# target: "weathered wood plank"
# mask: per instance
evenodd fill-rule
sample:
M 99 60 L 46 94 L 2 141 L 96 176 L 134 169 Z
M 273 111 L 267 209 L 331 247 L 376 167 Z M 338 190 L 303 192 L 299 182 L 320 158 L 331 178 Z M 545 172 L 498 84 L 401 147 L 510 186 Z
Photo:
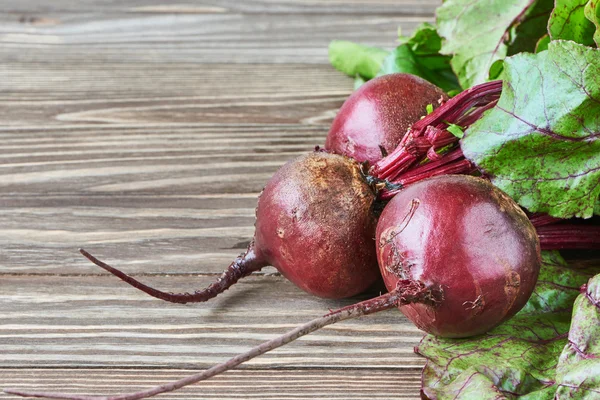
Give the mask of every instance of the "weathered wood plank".
M 290 65 L 249 65 L 163 64 L 156 66 L 146 63 L 138 65 L 105 62 L 100 66 L 89 67 L 80 61 L 64 66 L 61 60 L 61 66 L 50 68 L 48 64 L 0 64 L 0 72 L 5 78 L 0 83 L 0 100 L 4 113 L 2 135 L 6 134 L 6 128 L 19 128 L 18 134 L 25 134 L 20 129 L 27 129 L 30 134 L 43 127 L 63 127 L 73 135 L 79 133 L 72 128 L 91 128 L 98 125 L 99 133 L 106 133 L 106 125 L 113 125 L 123 136 L 123 127 L 137 126 L 152 135 L 154 127 L 186 128 L 189 136 L 195 127 L 212 127 L 213 141 L 221 125 L 226 130 L 236 126 L 255 127 L 254 133 L 261 134 L 257 127 L 268 130 L 294 128 L 297 124 L 312 126 L 325 131 L 327 125 L 351 89 L 351 81 L 328 66 Z
M 421 22 L 432 19 L 421 15 L 384 14 L 378 15 L 315 14 L 301 14 L 283 19 L 280 14 L 257 13 L 253 14 L 211 13 L 207 14 L 171 14 L 167 13 L 103 14 L 42 15 L 47 24 L 21 23 L 22 16 L 7 14 L 1 19 L 0 40 L 0 59 L 10 59 L 14 62 L 53 65 L 80 61 L 88 64 L 133 62 L 150 64 L 161 63 L 298 63 L 323 64 L 327 62 L 327 48 L 330 41 L 336 39 L 359 41 L 370 45 L 393 48 L 398 26 L 402 26 L 403 32 L 409 33 Z
M 283 333 L 295 326 L 336 308 L 356 302 L 358 298 L 334 301 L 315 298 L 299 290 L 281 276 L 254 276 L 243 279 L 235 287 L 208 303 L 183 305 L 171 304 L 146 296 L 111 277 L 101 276 L 18 276 L 4 275 L 0 281 L 0 368 L 62 366 L 140 367 L 145 366 L 183 368 L 199 368 L 211 366 L 253 346 Z M 249 362 L 249 366 L 299 368 L 306 367 L 363 369 L 368 368 L 404 369 L 422 366 L 423 360 L 413 353 L 413 347 L 421 337 L 421 333 L 396 310 L 386 312 L 334 325 Z M 189 290 L 212 282 L 213 276 L 144 276 L 145 282 L 170 290 Z
M 378 370 L 314 369 L 309 368 L 291 371 L 278 369 L 274 370 L 260 370 L 248 369 L 231 371 L 223 375 L 176 392 L 161 395 L 159 399 L 220 400 L 261 399 L 276 399 L 297 400 L 310 398 L 316 400 L 345 399 L 352 400 L 391 399 L 414 400 L 418 399 L 420 371 L 416 369 L 398 371 Z M 75 370 L 69 369 L 46 369 L 22 370 L 0 369 L 0 374 L 3 378 L 3 383 L 9 387 L 25 387 L 39 389 L 49 389 L 73 392 L 106 394 L 137 390 L 173 380 L 196 371 L 192 370 L 151 370 L 145 369 L 109 370 L 84 368 Z M 19 397 L 0 394 L 0 400 L 13 400 Z
M 170 14 L 223 14 L 232 13 L 255 14 L 282 14 L 289 18 L 295 14 L 355 14 L 359 15 L 380 14 L 415 14 L 424 13 L 429 17 L 441 0 L 333 0 L 317 1 L 295 0 L 221 0 L 217 2 L 208 0 L 188 0 L 169 5 L 160 0 L 131 0 L 124 2 L 119 2 L 108 0 L 60 0 L 54 1 L 50 4 L 36 0 L 21 0 L 17 2 L 7 2 L 0 4 L 0 11 L 13 14 L 53 13 L 70 14 L 90 13 L 113 14 L 149 13 Z M 43 24 L 45 21 L 39 21 L 24 19 L 25 23 L 34 23 Z

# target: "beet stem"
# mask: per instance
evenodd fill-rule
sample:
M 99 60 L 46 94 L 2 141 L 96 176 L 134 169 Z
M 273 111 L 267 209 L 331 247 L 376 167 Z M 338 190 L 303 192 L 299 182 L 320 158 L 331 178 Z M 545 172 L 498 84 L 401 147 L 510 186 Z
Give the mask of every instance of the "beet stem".
M 266 266 L 266 263 L 258 259 L 251 244 L 247 251 L 236 258 L 217 280 L 206 288 L 192 293 L 170 293 L 161 291 L 144 284 L 132 277 L 98 259 L 83 249 L 79 249 L 80 253 L 93 263 L 119 278 L 128 284 L 141 291 L 156 298 L 170 302 L 183 304 L 194 302 L 204 302 L 215 297 L 226 290 L 234 284 L 240 279 Z
M 562 219 L 550 216 L 551 215 L 540 213 L 535 213 L 531 215 L 530 214 L 529 218 L 534 227 L 538 228 L 542 226 L 553 224 L 558 222 L 563 221 Z
M 546 225 L 536 227 L 540 242 L 541 250 L 547 250 L 576 249 L 600 249 L 600 226 L 590 226 L 566 224 L 557 224 L 555 225 Z
M 167 384 L 160 385 L 150 389 L 128 394 L 124 394 L 113 396 L 92 396 L 61 393 L 25 391 L 14 389 L 4 389 L 5 393 L 28 397 L 70 400 L 139 400 L 175 390 L 207 379 L 229 370 L 247 361 L 293 341 L 310 333 L 337 322 L 371 314 L 393 308 L 399 305 L 420 302 L 431 304 L 435 304 L 441 300 L 439 292 L 428 288 L 420 282 L 407 280 L 399 281 L 397 289 L 381 296 L 339 309 L 308 322 L 276 338 L 272 339 L 257 346 L 244 353 L 238 355 L 225 362 L 212 367 L 204 371 Z
M 435 111 L 413 124 L 409 131 L 403 138 L 398 146 L 391 153 L 374 164 L 368 173 L 377 178 L 391 181 L 396 179 L 400 174 L 425 157 L 431 148 L 437 148 L 456 143 L 460 140 L 445 130 L 450 124 L 455 124 L 465 128 L 472 124 L 482 116 L 484 112 L 495 106 L 502 90 L 502 81 L 492 81 L 475 86 L 462 92 L 439 107 Z
M 387 200 L 393 197 L 407 186 L 425 179 L 440 175 L 457 174 L 471 174 L 477 170 L 470 161 L 465 158 L 460 147 L 442 155 L 436 160 L 427 162 L 421 165 L 416 166 L 401 174 L 396 179 L 389 181 L 385 181 L 389 184 L 382 188 L 379 197 L 383 200 Z M 371 176 L 371 179 L 376 180 L 377 178 Z

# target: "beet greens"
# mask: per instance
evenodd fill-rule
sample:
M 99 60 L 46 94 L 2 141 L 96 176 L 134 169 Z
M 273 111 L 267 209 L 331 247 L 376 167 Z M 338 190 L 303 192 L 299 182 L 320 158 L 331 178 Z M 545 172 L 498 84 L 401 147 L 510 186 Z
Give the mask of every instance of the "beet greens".
M 565 41 L 554 41 L 549 44 L 548 50 L 537 54 L 519 54 L 505 60 L 505 80 L 503 92 L 497 106 L 470 127 L 461 141 L 461 147 L 466 157 L 491 178 L 492 182 L 505 191 L 522 206 L 533 212 L 543 212 L 559 218 L 581 217 L 590 219 L 600 196 L 600 87 L 597 80 L 600 75 L 600 50 Z

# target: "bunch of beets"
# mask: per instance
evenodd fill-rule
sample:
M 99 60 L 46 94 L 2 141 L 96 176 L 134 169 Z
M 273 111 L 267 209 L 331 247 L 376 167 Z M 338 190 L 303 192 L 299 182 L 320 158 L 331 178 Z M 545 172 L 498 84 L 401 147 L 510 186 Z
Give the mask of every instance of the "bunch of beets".
M 170 391 L 211 377 L 332 323 L 396 307 L 420 329 L 438 336 L 456 338 L 482 334 L 516 314 L 527 302 L 535 286 L 541 263 L 541 249 L 598 248 L 600 244 L 600 229 L 524 211 L 506 194 L 494 186 L 462 153 L 459 138 L 451 127 L 466 129 L 497 103 L 502 90 L 502 81 L 494 81 L 475 86 L 449 99 L 442 90 L 420 78 L 405 74 L 390 74 L 369 81 L 348 97 L 334 121 L 323 148 L 291 160 L 279 169 L 267 183 L 258 200 L 254 237 L 246 252 L 235 259 L 219 279 L 207 288 L 193 293 L 167 293 L 146 285 L 81 250 L 91 261 L 133 286 L 157 298 L 176 303 L 204 302 L 226 290 L 241 278 L 270 265 L 304 291 L 325 298 L 345 298 L 361 293 L 382 277 L 388 290 L 386 294 L 331 312 L 201 373 L 141 392 L 102 398 L 113 400 L 135 400 Z M 84 400 L 101 397 L 10 390 L 16 395 Z

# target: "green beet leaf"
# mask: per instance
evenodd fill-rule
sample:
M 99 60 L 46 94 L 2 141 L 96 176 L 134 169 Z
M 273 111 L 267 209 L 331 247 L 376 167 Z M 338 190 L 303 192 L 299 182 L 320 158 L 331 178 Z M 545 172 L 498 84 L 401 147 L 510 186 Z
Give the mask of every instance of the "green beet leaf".
M 408 45 L 402 45 L 398 47 L 386 58 L 378 75 L 379 76 L 392 73 L 407 73 L 418 76 L 432 83 L 447 92 L 460 90 L 456 77 L 450 68 L 444 69 L 431 69 L 428 67 L 430 61 L 435 64 L 439 63 L 436 58 L 446 57 L 438 54 L 431 57 L 415 55 Z
M 464 137 L 464 130 L 459 126 L 455 124 L 450 124 L 446 129 L 455 136 L 460 139 Z
M 547 50 L 534 55 L 523 53 L 506 59 L 504 63 L 504 84 L 502 94 L 497 105 L 467 129 L 461 143 L 464 154 L 492 179 L 493 183 L 506 192 L 522 206 L 533 212 L 546 212 L 553 216 L 563 218 L 592 216 L 600 195 L 600 79 L 600 50 L 580 45 L 570 41 L 551 41 Z
M 584 9 L 589 0 L 556 0 L 556 5 L 553 11 L 548 24 L 548 30 L 551 40 L 561 39 L 566 40 L 571 40 L 584 45 L 590 46 L 594 44 L 593 36 L 595 29 L 594 24 L 586 18 Z
M 504 60 L 496 60 L 491 66 L 489 70 L 489 79 L 492 80 L 503 80 Z
M 408 45 L 416 55 L 438 55 L 441 48 L 441 39 L 434 25 L 424 22 L 416 27 L 411 36 L 405 36 L 400 34 L 398 40 L 400 45 Z M 437 68 L 434 64 L 430 64 L 432 69 L 444 69 L 449 67 L 449 62 L 448 57 L 444 56 L 439 58 L 440 61 Z
M 399 37 L 400 44 L 384 61 L 378 76 L 393 73 L 409 73 L 420 77 L 436 85 L 447 92 L 459 90 L 460 88 L 458 81 L 450 66 L 450 57 L 439 53 L 441 46 L 441 39 L 434 26 L 428 23 L 423 23 L 417 27 L 411 37 L 401 36 Z
M 347 41 L 341 41 L 337 40 L 331 42 L 329 46 L 329 59 L 331 64 L 338 70 L 352 77 L 360 77 L 366 80 L 373 78 L 380 69 L 383 62 L 389 53 L 387 50 L 363 45 Z
M 600 47 L 600 0 L 590 0 L 586 5 L 584 9 L 584 13 L 587 19 L 593 23 L 595 27 L 595 30 L 593 38 L 597 46 Z
M 571 326 L 568 336 L 568 341 L 560 357 L 557 369 L 556 379 L 558 387 L 556 395 L 556 399 L 600 399 L 600 275 L 597 275 L 589 281 L 585 290 L 575 301 Z
M 422 393 L 428 398 L 440 400 L 451 399 L 471 400 L 488 399 L 512 399 L 517 397 L 530 400 L 553 399 L 559 387 L 557 383 L 557 366 L 563 362 L 558 359 L 567 343 L 572 306 L 579 293 L 579 288 L 595 273 L 599 272 L 600 268 L 570 269 L 557 252 L 543 252 L 540 276 L 534 292 L 528 303 L 516 316 L 484 335 L 465 339 L 446 339 L 428 335 L 423 338 L 416 351 L 428 359 L 423 371 Z M 565 371 L 572 371 L 565 365 Z
M 534 52 L 539 41 L 543 37 L 548 35 L 547 28 L 550 16 L 554 7 L 554 0 L 539 0 L 533 3 L 533 6 L 528 8 L 523 16 L 518 17 L 518 21 L 511 29 L 509 33 L 510 42 L 508 44 L 508 49 L 507 54 L 510 56 L 522 52 Z
M 539 39 L 539 40 L 536 45 L 535 49 L 535 53 L 539 53 L 539 52 L 547 50 L 550 42 L 550 38 L 549 35 L 546 35 Z
M 417 27 L 411 36 L 399 36 L 400 45 L 391 52 L 378 48 L 366 46 L 346 41 L 331 41 L 329 48 L 329 58 L 331 63 L 335 68 L 348 75 L 356 78 L 355 83 L 355 89 L 361 86 L 364 82 L 377 76 L 393 73 L 407 73 L 418 76 L 434 84 L 448 92 L 457 92 L 460 88 L 458 81 L 450 66 L 450 57 L 439 53 L 441 46 L 441 39 L 434 26 L 428 23 L 423 23 Z
M 441 53 L 453 56 L 451 65 L 463 89 L 490 80 L 490 68 L 496 61 L 504 59 L 508 55 L 524 51 L 534 51 L 536 43 L 546 32 L 546 25 L 552 6 L 552 0 L 447 0 L 436 10 L 438 31 L 444 39 Z

